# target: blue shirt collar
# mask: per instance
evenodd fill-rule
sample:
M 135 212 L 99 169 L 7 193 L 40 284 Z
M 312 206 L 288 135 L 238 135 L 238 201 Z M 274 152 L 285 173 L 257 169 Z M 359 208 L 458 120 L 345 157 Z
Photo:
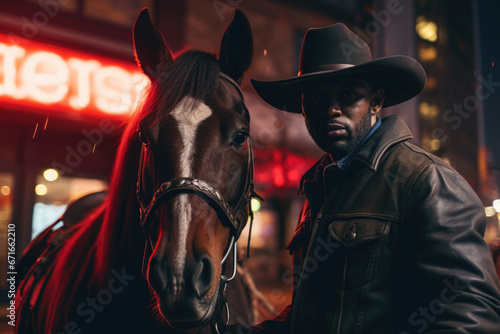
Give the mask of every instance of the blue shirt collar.
M 350 164 L 363 145 L 368 139 L 378 128 L 382 124 L 381 119 L 377 117 L 377 121 L 367 134 L 361 143 L 352 151 L 346 156 L 338 161 L 331 164 L 326 167 L 325 169 L 331 167 L 331 166 L 335 166 L 340 169 L 343 170 L 347 169 Z

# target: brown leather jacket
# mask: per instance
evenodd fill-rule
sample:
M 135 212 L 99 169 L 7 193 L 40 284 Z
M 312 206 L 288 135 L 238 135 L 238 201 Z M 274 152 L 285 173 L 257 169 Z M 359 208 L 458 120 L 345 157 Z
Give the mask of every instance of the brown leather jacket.
M 355 333 L 359 334 L 456 333 L 500 334 L 500 291 L 489 249 L 483 239 L 486 221 L 482 204 L 468 184 L 456 171 L 438 158 L 407 142 L 412 136 L 405 123 L 395 115 L 386 118 L 363 146 L 347 169 L 342 172 L 336 185 L 324 195 L 323 169 L 329 158 L 325 156 L 304 175 L 301 188 L 307 199 L 303 207 L 295 233 L 289 245 L 293 257 L 294 273 L 287 278 L 295 283 L 292 304 L 277 317 L 252 328 L 252 333 Z

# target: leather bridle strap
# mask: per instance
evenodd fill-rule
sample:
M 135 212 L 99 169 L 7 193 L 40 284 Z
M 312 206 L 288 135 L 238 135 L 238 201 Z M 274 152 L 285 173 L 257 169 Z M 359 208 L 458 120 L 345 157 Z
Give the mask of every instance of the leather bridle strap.
M 241 89 L 240 84 L 238 83 L 233 79 L 229 76 L 221 72 L 220 73 L 220 77 L 224 79 L 230 83 L 231 85 L 235 87 L 239 94 L 242 100 L 244 101 L 244 96 Z
M 194 178 L 186 177 L 176 178 L 163 183 L 155 193 L 147 207 L 144 206 L 139 188 L 138 193 L 140 208 L 140 223 L 143 230 L 147 229 L 145 225 L 150 220 L 151 216 L 164 199 L 183 193 L 192 193 L 204 199 L 218 214 L 221 221 L 232 228 L 236 241 L 245 226 L 249 212 L 244 208 L 249 205 L 251 197 L 254 196 L 253 173 L 253 160 L 251 140 L 249 140 L 249 157 L 247 163 L 247 173 L 246 177 L 245 188 L 236 206 L 232 208 L 219 192 L 215 188 L 205 181 Z M 142 165 L 143 155 L 141 152 L 140 165 Z M 140 186 L 140 182 L 138 182 L 138 187 Z

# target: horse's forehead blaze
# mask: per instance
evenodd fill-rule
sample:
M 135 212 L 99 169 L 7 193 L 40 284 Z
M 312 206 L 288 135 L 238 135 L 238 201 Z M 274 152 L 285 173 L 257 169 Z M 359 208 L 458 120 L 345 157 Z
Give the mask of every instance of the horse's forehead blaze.
M 212 114 L 212 110 L 202 101 L 186 96 L 175 106 L 171 113 L 177 122 L 186 126 L 197 127 L 199 123 L 206 119 Z M 196 106 L 196 108 L 191 108 L 192 106 Z
M 179 172 L 181 177 L 192 177 L 192 166 L 197 132 L 200 123 L 212 115 L 212 110 L 203 101 L 197 101 L 191 97 L 185 96 L 181 101 L 172 111 L 171 114 L 177 122 L 182 142 L 182 150 L 180 153 L 180 170 Z M 194 108 L 191 106 L 197 106 Z
M 180 153 L 180 177 L 192 177 L 193 156 L 195 150 L 196 136 L 199 125 L 206 119 L 212 115 L 212 110 L 206 104 L 201 101 L 197 101 L 187 96 L 172 110 L 171 114 L 177 122 L 182 142 L 182 149 Z M 191 205 L 187 199 L 187 195 L 181 195 L 176 198 L 174 207 L 179 220 L 178 243 L 178 252 L 174 256 L 175 270 L 181 274 L 185 265 L 188 247 L 187 242 L 189 226 L 192 218 L 192 210 Z

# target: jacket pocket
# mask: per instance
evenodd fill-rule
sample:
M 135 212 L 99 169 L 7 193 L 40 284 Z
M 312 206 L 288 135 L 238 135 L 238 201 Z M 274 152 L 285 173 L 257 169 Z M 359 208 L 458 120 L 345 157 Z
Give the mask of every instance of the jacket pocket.
M 334 274 L 335 285 L 344 290 L 350 290 L 358 288 L 369 283 L 373 280 L 380 258 L 383 244 L 390 229 L 391 221 L 382 219 L 365 217 L 358 217 L 354 218 L 348 218 L 336 219 L 329 225 L 328 229 L 330 236 L 343 245 L 341 259 L 344 264 L 342 270 L 337 269 L 337 274 Z

